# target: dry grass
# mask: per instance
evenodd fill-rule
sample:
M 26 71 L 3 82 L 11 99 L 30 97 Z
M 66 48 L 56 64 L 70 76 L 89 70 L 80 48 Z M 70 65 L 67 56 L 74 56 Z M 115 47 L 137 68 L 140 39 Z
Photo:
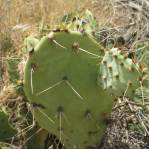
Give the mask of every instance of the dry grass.
M 64 14 L 66 14 L 72 11 L 79 10 L 88 9 L 92 11 L 95 15 L 99 21 L 99 25 L 103 26 L 108 23 L 113 11 L 111 6 L 112 6 L 111 2 L 108 0 L 103 1 L 93 0 L 69 0 L 71 1 L 63 0 L 49 0 L 51 1 L 43 0 L 9 0 L 0 0 L 0 55 L 0 70 L 1 70 L 4 77 L 4 79 L 0 81 L 0 90 L 3 88 L 4 84 L 7 85 L 9 84 L 7 78 L 7 74 L 5 70 L 6 66 L 5 61 L 8 57 L 16 57 L 21 54 L 21 50 L 23 46 L 23 41 L 26 36 L 31 35 L 31 34 L 36 35 L 37 31 L 42 24 L 46 25 L 47 24 L 51 26 L 59 24 L 58 23 Z M 6 47 L 6 51 L 8 51 L 5 55 L 3 52 L 5 50 L 2 50 L 1 47 L 4 49 L 4 45 Z M 11 51 L 11 54 L 8 55 L 9 51 Z M 11 46 L 10 42 L 14 44 Z
M 63 0 L 49 0 L 51 1 L 43 0 L 10 0 L 0 0 L 0 29 L 1 27 L 0 33 L 0 37 L 6 36 L 10 37 L 14 44 L 13 48 L 18 51 L 22 48 L 22 44 L 25 37 L 31 34 L 36 34 L 37 29 L 43 24 L 49 24 L 50 26 L 57 25 L 58 23 L 61 19 L 63 15 L 68 13 L 72 11 L 79 10 L 88 9 L 92 11 L 96 17 L 100 27 L 104 27 L 110 25 L 111 27 L 114 26 L 119 26 L 120 24 L 124 24 L 124 22 L 128 22 L 126 18 L 122 17 L 121 17 L 123 13 L 118 14 L 120 13 L 116 10 L 115 6 L 115 2 L 111 0 L 69 0 L 71 1 Z M 0 40 L 0 45 L 3 41 Z
M 49 0 L 51 1 L 43 0 L 30 0 L 32 1 L 26 0 L 11 0 L 13 1 L 5 0 L 0 0 L 0 28 L 1 28 L 0 32 L 0 36 L 4 36 L 4 34 L 9 34 L 14 42 L 15 43 L 15 47 L 20 48 L 20 44 L 26 35 L 33 33 L 41 24 L 45 24 L 56 25 L 59 21 L 63 15 L 71 11 L 84 8 L 88 0 L 81 0 L 83 1 L 76 0 L 72 0 L 68 1 L 64 0 Z
M 32 1 L 26 0 L 27 1 L 19 0 L 8 1 L 6 0 L 1 0 L 0 3 L 1 9 L 0 7 L 1 17 L 1 23 L 6 25 L 7 26 L 11 27 L 15 25 L 20 23 L 24 24 L 32 24 L 32 25 L 40 22 L 43 21 L 43 23 L 54 24 L 59 21 L 62 16 L 67 13 L 73 11 L 83 9 L 90 9 L 94 11 L 92 12 L 100 12 L 96 15 L 98 19 L 104 18 L 105 20 L 110 16 L 111 18 L 111 14 L 110 8 L 110 6 L 112 11 L 112 0 L 110 3 L 109 0 L 102 1 L 92 0 L 69 0 L 71 1 L 63 0 L 49 0 L 51 1 L 43 0 L 30 0 Z

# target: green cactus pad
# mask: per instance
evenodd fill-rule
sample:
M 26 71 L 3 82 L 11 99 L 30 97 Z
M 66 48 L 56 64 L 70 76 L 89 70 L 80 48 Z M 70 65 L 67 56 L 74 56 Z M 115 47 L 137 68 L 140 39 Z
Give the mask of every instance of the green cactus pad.
M 135 52 L 135 57 L 138 63 L 139 63 L 147 67 L 149 66 L 149 40 L 147 41 L 142 41 L 138 43 L 134 46 Z
M 125 94 L 126 96 L 130 96 L 134 93 L 135 89 L 139 87 L 140 86 L 139 79 L 140 76 L 139 69 L 138 65 L 136 64 L 130 59 L 122 55 L 120 51 L 116 48 L 112 48 L 111 50 L 106 52 L 104 57 L 100 65 L 100 70 L 98 78 L 98 84 L 102 84 L 103 88 L 108 90 L 113 94 L 117 96 L 122 96 Z
M 31 137 L 29 136 L 33 135 L 31 139 L 29 140 L 27 144 L 28 148 L 29 149 L 47 149 L 46 146 L 46 140 L 48 137 L 48 131 L 42 129 L 38 127 L 35 127 L 35 128 L 31 130 L 32 131 L 28 133 L 28 137 Z
M 38 39 L 33 37 L 34 36 L 31 36 L 27 37 L 24 41 L 24 45 L 23 50 L 24 52 L 28 52 L 32 51 L 33 47 L 34 49 L 35 47 L 39 42 L 39 40 Z
M 0 111 L 0 142 L 7 141 L 9 141 L 13 138 L 10 138 L 14 136 L 16 132 L 10 125 L 8 121 L 8 117 L 4 112 Z
M 7 62 L 7 69 L 9 77 L 9 80 L 13 83 L 17 83 L 17 82 L 19 78 L 18 65 L 19 61 L 16 59 L 8 59 Z
M 144 87 L 141 87 L 137 89 L 133 98 L 134 101 L 140 103 L 144 104 L 145 102 L 149 101 L 149 92 L 148 88 Z
M 145 104 L 143 103 L 149 101 L 149 89 L 148 91 L 149 87 L 149 69 L 148 68 L 144 68 L 142 71 L 143 73 L 142 82 L 139 88 L 136 89 L 135 94 L 133 98 L 134 101 L 137 102 Z
M 95 33 L 97 26 L 97 22 L 95 18 L 92 13 L 88 10 L 81 12 L 76 12 L 70 13 L 64 16 L 62 20 L 62 21 L 67 29 L 69 29 L 75 31 L 84 32 L 90 35 L 93 35 Z
M 35 49 L 31 52 L 25 68 L 25 82 L 24 86 L 25 92 L 30 102 L 32 103 L 34 111 L 33 113 L 40 126 L 51 132 L 57 136 L 62 143 L 64 143 L 67 149 L 70 149 L 77 145 L 82 149 L 89 145 L 99 144 L 102 136 L 106 125 L 105 121 L 107 114 L 111 112 L 112 106 L 112 98 L 101 87 L 97 85 L 98 65 L 101 53 L 102 53 L 97 43 L 86 35 L 82 35 L 78 32 L 56 32 L 55 34 L 51 33 L 49 36 L 43 37 Z

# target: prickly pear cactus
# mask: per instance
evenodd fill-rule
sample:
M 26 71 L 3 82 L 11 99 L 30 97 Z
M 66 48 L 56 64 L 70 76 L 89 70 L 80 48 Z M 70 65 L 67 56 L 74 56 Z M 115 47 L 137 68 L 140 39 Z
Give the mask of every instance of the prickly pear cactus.
M 135 92 L 135 96 L 134 94 L 133 100 L 136 102 L 143 103 L 141 104 L 145 105 L 143 104 L 149 100 L 149 89 L 148 91 L 149 85 L 149 69 L 148 68 L 144 68 L 142 71 L 143 73 L 142 82 L 139 88 L 138 87 L 136 91 Z
M 28 147 L 28 149 L 46 149 L 49 147 L 46 147 L 46 143 L 48 135 L 48 131 L 44 130 L 40 128 L 36 129 L 38 128 L 36 126 L 35 128 L 30 131 L 32 132 L 29 132 L 28 136 L 29 138 L 32 134 L 33 135 L 31 139 L 29 140 L 27 145 Z
M 134 101 L 139 103 L 143 104 L 149 100 L 149 92 L 148 88 L 144 87 L 141 87 L 137 89 L 133 98 Z
M 19 61 L 16 59 L 7 59 L 7 69 L 9 77 L 9 80 L 13 83 L 17 83 L 18 79 L 19 79 L 18 66 Z
M 111 50 L 106 52 L 104 57 L 100 65 L 100 70 L 98 78 L 98 83 L 99 85 L 103 84 L 102 85 L 105 90 L 108 90 L 113 94 L 117 96 L 124 96 L 122 95 L 130 96 L 134 93 L 135 89 L 137 89 L 140 85 L 139 79 L 141 74 L 140 74 L 138 65 L 136 64 L 130 59 L 122 55 L 120 51 L 116 48 L 112 48 Z
M 92 13 L 88 10 L 81 12 L 76 12 L 65 15 L 62 20 L 63 23 L 66 28 L 74 31 L 78 31 L 84 33 L 86 33 L 90 35 L 94 35 L 95 32 L 97 27 L 97 23 L 95 18 Z
M 138 63 L 139 63 L 147 67 L 149 66 L 149 60 L 148 62 L 149 58 L 149 40 L 147 41 L 142 41 L 138 43 L 134 46 L 135 52 L 135 57 Z
M 10 125 L 8 121 L 8 117 L 4 112 L 0 111 L 0 142 L 7 141 L 9 141 L 13 138 L 10 138 L 14 136 L 16 132 Z
M 17 84 L 19 80 L 19 74 L 18 67 L 19 61 L 19 57 L 17 58 L 9 57 L 11 58 L 7 58 L 7 70 L 9 78 L 9 80 L 13 83 Z M 38 44 L 39 40 L 33 37 L 34 36 L 30 36 L 26 38 L 24 42 L 23 52 L 31 52 L 34 47 Z M 14 57 L 16 57 L 15 55 Z
M 111 112 L 112 106 L 112 98 L 101 87 L 97 85 L 98 68 L 98 64 L 100 60 L 100 55 L 102 55 L 102 51 L 96 42 L 85 34 L 83 35 L 79 32 L 72 32 L 61 32 L 51 33 L 47 36 L 43 37 L 39 43 L 35 48 L 34 51 L 31 51 L 26 65 L 25 72 L 25 77 L 24 88 L 26 95 L 31 103 L 33 107 L 33 113 L 39 125 L 57 136 L 61 142 L 65 145 L 67 149 L 71 149 L 76 147 L 76 146 L 82 149 L 88 146 L 93 145 L 99 144 L 106 126 L 105 119 L 107 118 L 107 114 Z
M 24 41 L 24 45 L 23 50 L 24 52 L 28 52 L 33 51 L 31 50 L 35 48 L 35 47 L 39 42 L 39 40 L 38 39 L 33 37 L 34 36 L 31 36 L 27 37 Z

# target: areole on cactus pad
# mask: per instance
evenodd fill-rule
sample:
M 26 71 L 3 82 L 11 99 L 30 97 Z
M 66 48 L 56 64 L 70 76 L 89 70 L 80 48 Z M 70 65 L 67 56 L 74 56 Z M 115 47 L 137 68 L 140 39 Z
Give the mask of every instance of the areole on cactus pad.
M 47 36 L 43 37 L 34 49 L 30 52 L 28 60 L 26 65 L 25 72 L 25 76 L 24 89 L 27 97 L 30 102 L 33 106 L 33 113 L 39 125 L 57 136 L 67 149 L 70 149 L 76 146 L 81 149 L 85 148 L 88 146 L 95 145 L 99 143 L 103 135 L 104 130 L 106 125 L 105 119 L 107 118 L 107 114 L 111 112 L 112 106 L 112 99 L 110 95 L 99 86 L 97 84 L 97 80 L 99 63 L 103 54 L 103 52 L 99 45 L 92 39 L 85 34 L 83 35 L 78 32 L 69 32 L 58 32 L 54 33 L 52 32 Z

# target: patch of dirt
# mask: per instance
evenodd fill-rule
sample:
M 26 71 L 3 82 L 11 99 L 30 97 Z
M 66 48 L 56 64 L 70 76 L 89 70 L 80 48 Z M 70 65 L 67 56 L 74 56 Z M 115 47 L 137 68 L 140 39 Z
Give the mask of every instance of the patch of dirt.
M 106 132 L 103 142 L 101 149 L 118 149 L 120 148 L 123 149 L 148 149 L 149 147 L 149 102 L 148 102 L 143 106 L 142 104 L 138 104 L 135 102 L 130 101 L 126 99 L 122 100 L 123 99 L 119 98 L 114 108 L 113 107 L 113 111 L 109 120 L 109 125 Z

